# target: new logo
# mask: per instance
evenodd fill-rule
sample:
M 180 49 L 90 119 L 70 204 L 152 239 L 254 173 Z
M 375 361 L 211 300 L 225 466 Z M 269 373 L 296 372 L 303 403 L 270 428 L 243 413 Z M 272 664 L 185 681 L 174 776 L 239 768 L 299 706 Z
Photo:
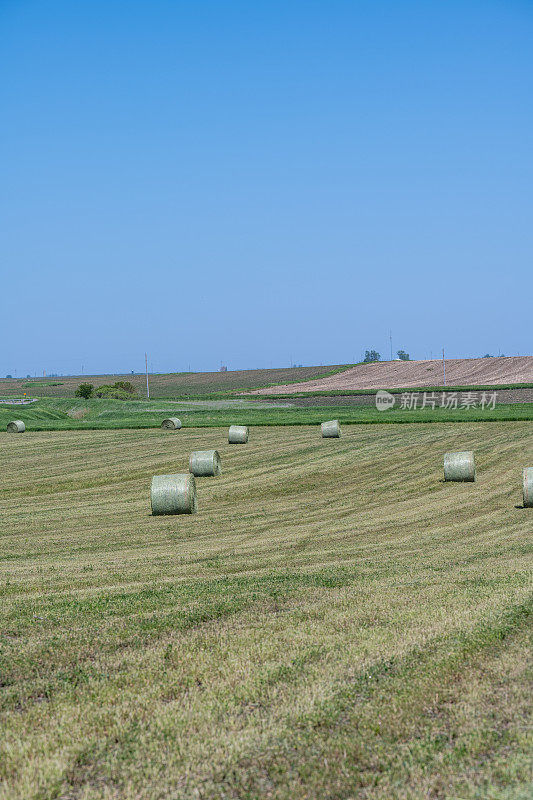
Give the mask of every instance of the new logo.
M 395 397 L 390 393 L 383 390 L 379 390 L 376 394 L 375 400 L 376 408 L 381 411 L 388 410 L 394 406 L 395 402 Z

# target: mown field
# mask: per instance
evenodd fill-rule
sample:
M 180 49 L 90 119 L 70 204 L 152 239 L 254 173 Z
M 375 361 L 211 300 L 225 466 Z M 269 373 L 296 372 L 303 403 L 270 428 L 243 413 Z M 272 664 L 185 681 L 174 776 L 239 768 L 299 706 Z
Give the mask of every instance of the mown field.
M 23 406 L 12 406 L 0 403 L 0 431 L 5 431 L 8 422 L 14 419 L 23 419 L 28 432 L 43 430 L 92 430 L 139 428 L 158 428 L 165 417 L 178 416 L 185 427 L 226 427 L 233 423 L 254 426 L 301 425 L 318 424 L 326 419 L 337 418 L 344 424 L 435 422 L 512 421 L 533 420 L 533 403 L 498 404 L 494 409 L 483 409 L 479 406 L 469 409 L 418 408 L 414 410 L 402 410 L 399 406 L 387 411 L 378 411 L 374 405 L 335 405 L 329 408 L 319 404 L 301 406 L 293 405 L 287 401 L 270 402 L 266 400 L 161 401 L 127 401 L 100 399 L 81 400 L 68 398 L 41 398 L 34 404 Z
M 532 759 L 532 510 L 521 508 L 520 468 L 533 464 L 531 423 L 346 426 L 341 439 L 322 440 L 314 426 L 254 428 L 247 446 L 229 446 L 223 429 L 66 431 L 0 435 L 0 560 L 0 797 L 11 800 L 181 799 L 273 798 L 286 800 L 370 798 L 477 798 L 525 800 L 531 796 Z M 148 488 L 152 474 L 186 470 L 190 450 L 213 447 L 221 452 L 224 473 L 217 479 L 198 479 L 199 514 L 185 517 L 151 517 Z M 476 484 L 443 484 L 442 453 L 459 449 L 475 449 L 479 475 Z

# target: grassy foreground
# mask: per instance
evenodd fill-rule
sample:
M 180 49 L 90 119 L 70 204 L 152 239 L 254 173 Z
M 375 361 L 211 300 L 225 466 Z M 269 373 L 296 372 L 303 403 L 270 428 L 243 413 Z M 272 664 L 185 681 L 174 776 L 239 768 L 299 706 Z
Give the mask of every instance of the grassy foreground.
M 391 410 L 379 411 L 372 405 L 324 406 L 290 407 L 289 403 L 276 405 L 263 398 L 255 400 L 171 401 L 125 401 L 102 399 L 78 400 L 66 398 L 40 398 L 35 404 L 24 406 L 0 405 L 0 431 L 5 431 L 8 421 L 22 418 L 28 431 L 61 430 L 99 430 L 157 428 L 166 416 L 179 416 L 185 427 L 225 427 L 235 423 L 253 426 L 310 425 L 334 418 L 345 424 L 434 422 L 484 422 L 533 420 L 533 403 L 498 404 L 494 409 L 453 409 L 431 408 L 406 410 L 396 407 Z
M 88 431 L 1 434 L 0 549 L 0 798 L 126 799 L 253 798 L 303 799 L 477 798 L 503 800 L 530 798 L 532 732 L 530 655 L 533 612 L 531 576 L 533 511 L 521 508 L 520 471 L 533 462 L 531 424 L 350 426 L 340 440 L 322 440 L 311 427 L 257 428 L 246 446 L 229 446 L 218 429 Z M 152 474 L 186 470 L 190 450 L 213 447 L 221 452 L 224 473 L 218 479 L 198 479 L 199 514 L 186 517 L 150 517 L 149 486 Z M 444 484 L 441 479 L 442 454 L 447 450 L 476 449 L 479 480 L 474 484 Z

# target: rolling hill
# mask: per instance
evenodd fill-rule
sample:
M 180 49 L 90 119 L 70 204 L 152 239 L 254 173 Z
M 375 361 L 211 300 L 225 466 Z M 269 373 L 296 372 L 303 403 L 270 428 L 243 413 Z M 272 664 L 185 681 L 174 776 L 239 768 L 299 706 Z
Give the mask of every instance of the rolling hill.
M 278 383 L 300 382 L 325 376 L 346 369 L 352 365 L 316 366 L 242 370 L 222 372 L 186 372 L 149 375 L 151 398 L 191 397 L 216 393 L 229 393 L 241 390 L 245 391 Z M 73 397 L 76 389 L 80 383 L 91 383 L 96 387 L 105 384 L 111 384 L 119 380 L 132 382 L 140 396 L 144 396 L 146 392 L 146 378 L 144 374 L 102 374 L 20 379 L 0 379 L 0 396 L 21 396 L 25 392 L 30 396 Z
M 369 390 L 432 386 L 443 386 L 443 360 L 421 360 L 419 361 L 391 361 L 357 365 L 336 374 L 300 383 L 295 383 L 263 389 L 255 390 L 253 394 L 286 394 L 315 391 L 328 391 L 368 389 Z M 452 386 L 491 386 L 527 383 L 533 383 L 533 356 L 515 356 L 472 359 L 449 359 L 445 361 L 446 373 L 446 384 Z

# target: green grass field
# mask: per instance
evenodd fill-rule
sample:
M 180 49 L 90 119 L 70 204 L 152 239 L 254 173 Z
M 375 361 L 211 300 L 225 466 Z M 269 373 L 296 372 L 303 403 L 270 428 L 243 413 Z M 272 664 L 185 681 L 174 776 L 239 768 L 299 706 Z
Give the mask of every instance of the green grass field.
M 467 410 L 431 409 L 402 410 L 398 407 L 388 411 L 379 411 L 373 406 L 320 406 L 292 407 L 288 401 L 282 401 L 278 407 L 264 398 L 253 400 L 171 401 L 125 401 L 101 399 L 82 400 L 66 398 L 40 398 L 35 404 L 24 406 L 11 406 L 0 403 L 0 429 L 5 431 L 8 421 L 21 418 L 25 423 L 28 431 L 51 430 L 76 430 L 138 428 L 157 428 L 166 416 L 179 416 L 186 427 L 226 427 L 234 423 L 254 426 L 301 425 L 318 424 L 325 420 L 334 418 L 345 424 L 433 422 L 516 421 L 533 420 L 533 403 L 516 403 L 497 405 L 494 410 L 476 408 Z
M 531 703 L 532 575 L 533 510 L 521 508 L 521 468 L 533 464 L 531 423 L 346 426 L 341 439 L 322 440 L 315 426 L 254 427 L 248 446 L 228 446 L 224 429 L 48 431 L 11 435 L 1 432 L 0 797 L 11 800 L 130 800 L 256 800 L 457 798 L 487 800 L 524 800 L 531 797 L 533 726 Z M 198 515 L 152 518 L 148 491 L 152 474 L 186 471 L 190 450 L 216 447 L 222 455 L 223 476 L 198 480 Z M 442 453 L 459 449 L 475 449 L 479 476 L 475 484 L 442 483 Z

